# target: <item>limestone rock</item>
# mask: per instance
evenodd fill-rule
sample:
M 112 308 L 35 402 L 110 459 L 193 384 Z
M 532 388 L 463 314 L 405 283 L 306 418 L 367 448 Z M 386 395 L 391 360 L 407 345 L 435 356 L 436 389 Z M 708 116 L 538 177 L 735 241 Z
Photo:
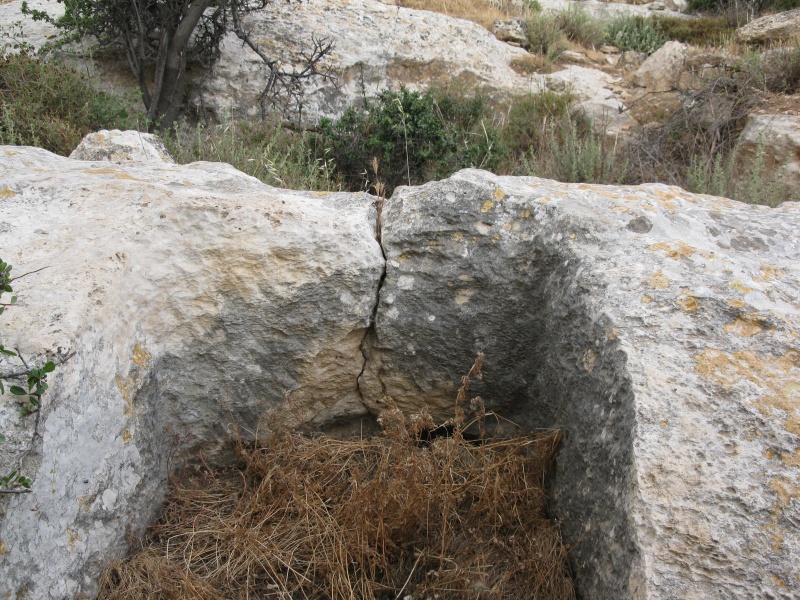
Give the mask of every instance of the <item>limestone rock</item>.
M 22 42 L 31 46 L 36 50 L 40 49 L 43 45 L 57 36 L 58 31 L 56 27 L 45 21 L 35 21 L 21 12 L 21 6 L 24 0 L 11 0 L 7 2 L 0 2 L 0 48 L 12 49 L 17 45 Z M 54 0 L 27 0 L 28 7 L 32 10 L 44 11 L 55 17 L 60 17 L 64 11 L 64 5 Z
M 528 41 L 525 31 L 525 21 L 522 19 L 515 18 L 513 19 L 501 20 L 499 19 L 494 21 L 492 31 L 496 38 L 505 42 L 513 42 L 519 44 L 524 44 Z
M 623 134 L 635 126 L 636 122 L 630 115 L 626 107 L 612 88 L 620 79 L 597 69 L 575 65 L 546 77 L 547 87 L 559 92 L 568 90 L 578 98 L 577 106 L 591 121 L 595 132 L 613 137 Z
M 88 161 L 104 161 L 118 163 L 133 161 L 140 162 L 155 161 L 175 163 L 174 159 L 170 155 L 160 137 L 152 134 L 143 133 L 136 131 L 103 130 L 87 135 L 70 155 L 69 159 Z
M 800 35 L 800 8 L 758 18 L 739 28 L 736 33 L 738 41 L 746 43 L 763 43 L 769 41 L 784 41 Z
M 356 383 L 364 363 L 361 344 L 371 319 L 384 262 L 375 234 L 376 214 L 371 197 L 362 194 L 293 192 L 272 188 L 224 164 L 199 163 L 183 166 L 164 161 L 110 163 L 69 160 L 36 148 L 2 147 L 0 151 L 0 245 L 2 256 L 18 273 L 48 267 L 14 285 L 21 302 L 2 316 L 2 343 L 19 347 L 29 362 L 70 347 L 78 353 L 52 374 L 39 425 L 40 438 L 34 436 L 34 417 L 22 418 L 12 395 L 0 396 L 0 429 L 9 440 L 0 446 L 0 469 L 5 473 L 18 466 L 34 481 L 32 494 L 2 497 L 0 597 L 75 598 L 95 592 L 100 568 L 126 551 L 126 535 L 137 535 L 155 518 L 164 494 L 169 473 L 200 453 L 212 462 L 226 455 L 234 428 L 246 441 L 275 422 L 301 418 L 316 426 L 329 426 L 367 414 Z M 7 356 L 0 370 L 20 365 Z
M 750 114 L 738 140 L 740 156 L 745 159 L 745 169 L 752 165 L 759 147 L 762 147 L 764 166 L 767 173 L 773 172 L 775 177 L 781 177 L 785 185 L 796 192 L 800 192 L 800 117 L 795 115 L 767 114 Z
M 447 84 L 459 81 L 505 99 L 510 95 L 532 93 L 542 90 L 542 78 L 520 76 L 510 65 L 514 59 L 523 60 L 530 55 L 523 50 L 502 42 L 477 24 L 438 13 L 388 6 L 374 0 L 350 0 L 345 3 L 331 3 L 326 0 L 306 0 L 300 9 L 296 4 L 274 3 L 264 11 L 249 15 L 244 19 L 255 40 L 268 55 L 278 57 L 286 64 L 294 64 L 313 36 L 331 38 L 337 46 L 328 63 L 338 72 L 338 85 L 316 79 L 307 84 L 300 115 L 297 104 L 285 107 L 284 118 L 315 123 L 321 117 L 339 118 L 348 106 L 389 88 L 396 89 L 402 85 L 415 90 L 424 89 L 433 84 Z M 223 121 L 233 117 L 260 117 L 262 113 L 258 100 L 266 81 L 266 69 L 258 57 L 231 34 L 223 43 L 221 57 L 194 102 Z M 600 71 L 588 78 L 584 72 L 568 68 L 547 77 L 568 81 L 581 77 L 570 87 L 581 102 L 611 95 L 607 90 L 592 88 L 606 75 Z
M 510 66 L 511 60 L 528 55 L 525 51 L 501 42 L 488 31 L 475 23 L 432 12 L 385 5 L 374 0 L 351 0 L 341 3 L 332 3 L 325 0 L 304 0 L 303 4 L 276 2 L 263 11 L 245 16 L 244 24 L 265 53 L 282 61 L 284 65 L 296 64 L 301 53 L 307 50 L 312 38 L 329 38 L 335 42 L 335 49 L 328 62 L 338 75 L 338 87 L 329 81 L 312 80 L 306 85 L 301 116 L 296 103 L 285 107 L 285 117 L 296 120 L 300 117 L 313 124 L 322 116 L 339 117 L 348 105 L 367 95 L 372 96 L 387 88 L 405 85 L 414 90 L 434 84 L 461 80 L 470 85 L 482 85 L 505 94 L 537 89 L 537 84 L 517 74 Z M 222 121 L 232 117 L 260 117 L 261 111 L 258 100 L 266 82 L 267 70 L 260 59 L 230 33 L 222 43 L 220 59 L 201 87 L 202 106 Z
M 650 91 L 668 91 L 674 88 L 679 81 L 689 54 L 689 45 L 680 42 L 669 41 L 642 63 L 633 76 L 632 80 L 635 85 L 646 88 Z
M 800 410 L 798 334 L 800 325 L 800 204 L 786 203 L 776 210 L 705 196 L 662 185 L 624 187 L 565 184 L 540 179 L 501 177 L 468 169 L 440 182 L 396 190 L 383 207 L 382 241 L 388 264 L 361 389 L 372 412 L 379 410 L 384 394 L 409 413 L 427 405 L 440 421 L 452 416 L 457 385 L 478 352 L 485 352 L 484 380 L 472 386 L 492 410 L 527 427 L 563 427 L 564 435 L 550 495 L 573 560 L 580 597 L 593 599 L 756 598 L 796 598 L 800 593 L 800 461 Z

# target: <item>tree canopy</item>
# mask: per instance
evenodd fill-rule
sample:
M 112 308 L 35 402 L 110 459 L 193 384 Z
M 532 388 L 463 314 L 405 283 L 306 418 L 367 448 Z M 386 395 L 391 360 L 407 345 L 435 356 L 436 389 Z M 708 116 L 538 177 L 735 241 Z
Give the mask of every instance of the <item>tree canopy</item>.
M 43 12 L 29 9 L 23 2 L 23 11 L 37 19 L 50 21 L 63 31 L 59 44 L 80 40 L 88 36 L 96 38 L 102 46 L 122 46 L 131 71 L 138 82 L 150 130 L 171 125 L 177 118 L 185 95 L 187 64 L 196 60 L 207 67 L 218 58 L 220 41 L 227 31 L 233 31 L 266 62 L 270 72 L 267 84 L 273 88 L 283 83 L 318 75 L 316 64 L 332 49 L 332 44 L 314 41 L 314 50 L 308 58 L 309 68 L 289 73 L 281 71 L 278 62 L 265 55 L 252 40 L 241 24 L 241 17 L 245 14 L 266 7 L 272 0 L 57 0 L 65 6 L 64 14 L 56 19 Z

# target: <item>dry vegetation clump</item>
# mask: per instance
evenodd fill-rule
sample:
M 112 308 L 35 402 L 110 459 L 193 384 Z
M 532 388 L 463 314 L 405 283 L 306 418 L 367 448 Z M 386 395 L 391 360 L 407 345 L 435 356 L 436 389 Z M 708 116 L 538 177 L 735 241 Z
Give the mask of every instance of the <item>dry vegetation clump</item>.
M 451 17 L 467 19 L 479 24 L 491 31 L 494 20 L 522 16 L 523 9 L 520 9 L 512 0 L 497 0 L 493 2 L 489 0 L 396 0 L 397 5 L 408 8 L 438 12 Z
M 427 415 L 408 420 L 394 407 L 382 415 L 383 437 L 346 440 L 281 433 L 252 449 L 241 448 L 242 467 L 228 474 L 206 471 L 203 478 L 177 485 L 144 549 L 127 560 L 112 565 L 102 577 L 99 599 L 351 598 L 355 599 L 448 598 L 569 599 L 575 597 L 557 527 L 546 518 L 543 477 L 559 440 L 558 432 L 471 444 L 461 434 L 468 376 L 459 394 L 453 435 L 422 444 L 419 435 L 434 424 Z M 479 418 L 485 417 L 480 399 L 473 400 Z

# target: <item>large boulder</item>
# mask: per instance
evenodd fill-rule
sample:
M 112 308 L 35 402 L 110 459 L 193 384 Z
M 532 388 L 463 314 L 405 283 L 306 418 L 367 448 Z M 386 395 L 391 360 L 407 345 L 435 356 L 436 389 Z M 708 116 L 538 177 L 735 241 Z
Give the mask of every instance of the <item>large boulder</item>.
M 264 53 L 279 60 L 286 69 L 298 64 L 303 52 L 307 52 L 314 39 L 331 39 L 336 45 L 326 63 L 338 77 L 338 82 L 312 79 L 305 83 L 301 108 L 296 102 L 281 107 L 287 119 L 296 120 L 302 118 L 313 123 L 323 116 L 339 117 L 347 106 L 366 96 L 371 96 L 387 88 L 405 85 L 416 90 L 435 84 L 462 80 L 471 86 L 480 85 L 508 94 L 538 89 L 537 84 L 517 74 L 510 66 L 512 59 L 526 55 L 525 51 L 502 42 L 478 24 L 437 13 L 387 5 L 375 0 L 351 0 L 334 3 L 324 0 L 305 0 L 301 6 L 293 3 L 277 2 L 244 18 L 244 25 Z M 220 58 L 214 66 L 211 76 L 204 80 L 195 102 L 221 120 L 237 117 L 262 117 L 262 108 L 259 99 L 267 81 L 268 69 L 261 59 L 231 33 L 223 40 Z
M 155 135 L 136 131 L 103 130 L 86 135 L 69 157 L 75 160 L 94 161 L 104 161 L 118 163 L 131 161 L 144 162 L 150 161 L 167 162 L 175 162 L 169 153 L 160 137 Z
M 314 427 L 336 427 L 339 422 L 353 422 L 367 413 L 356 383 L 365 361 L 361 346 L 371 319 L 384 262 L 375 234 L 376 214 L 372 198 L 363 194 L 290 192 L 270 187 L 224 164 L 198 163 L 182 166 L 165 161 L 88 162 L 66 159 L 35 148 L 1 147 L 0 152 L 0 256 L 20 273 L 39 270 L 14 284 L 20 303 L 2 315 L 2 344 L 19 349 L 30 364 L 72 350 L 77 353 L 51 375 L 40 418 L 20 417 L 18 405 L 10 394 L 0 397 L 0 430 L 9 440 L 0 446 L 0 469 L 3 475 L 18 467 L 33 480 L 32 493 L 2 497 L 4 515 L 0 523 L 0 596 L 14 598 L 74 598 L 94 593 L 101 568 L 126 551 L 128 542 L 157 516 L 170 473 L 198 456 L 217 464 L 226 459 L 233 435 L 247 440 L 276 421 L 306 421 Z M 0 371 L 19 370 L 20 361 L 7 357 Z
M 304 0 L 303 4 L 276 2 L 262 11 L 248 15 L 243 23 L 266 56 L 277 58 L 286 69 L 299 65 L 303 53 L 308 53 L 312 40 L 325 38 L 334 41 L 335 49 L 325 63 L 337 76 L 336 81 L 313 78 L 301 84 L 303 95 L 299 102 L 284 103 L 285 97 L 275 106 L 260 102 L 268 77 L 268 69 L 261 59 L 231 33 L 223 40 L 220 57 L 209 76 L 204 79 L 192 101 L 199 111 L 205 111 L 222 122 L 232 118 L 259 118 L 276 110 L 286 119 L 314 124 L 322 117 L 339 118 L 346 108 L 389 88 L 425 89 L 435 84 L 462 83 L 471 89 L 480 89 L 502 101 L 511 96 L 541 91 L 544 82 L 541 76 L 521 76 L 512 67 L 512 62 L 525 60 L 529 53 L 502 42 L 487 30 L 473 22 L 449 17 L 440 13 L 387 5 L 375 0 L 350 0 L 336 4 L 325 0 Z M 584 68 L 597 74 L 592 78 L 585 77 L 570 88 L 580 101 L 597 102 L 599 96 L 610 114 L 620 104 L 598 79 L 610 77 L 599 71 Z M 572 67 L 552 75 L 571 82 L 577 73 Z M 594 107 L 588 114 L 595 115 Z
M 632 81 L 635 85 L 646 88 L 651 92 L 672 90 L 678 85 L 689 55 L 690 50 L 688 45 L 677 41 L 669 41 L 649 57 L 636 71 L 632 77 Z
M 427 407 L 440 421 L 452 416 L 457 383 L 478 352 L 485 352 L 484 379 L 473 386 L 490 410 L 527 428 L 561 428 L 565 433 L 551 485 L 552 509 L 571 551 L 580 597 L 587 599 L 796 598 L 800 593 L 800 348 L 800 204 L 786 203 L 776 210 L 705 196 L 662 185 L 623 187 L 565 184 L 534 178 L 499 177 L 473 169 L 417 188 L 399 188 L 383 207 L 382 243 L 388 266 L 360 389 L 374 413 L 386 396 L 408 413 Z
M 557 428 L 564 430 L 563 442 L 551 480 L 552 513 L 560 520 L 582 599 L 793 598 L 800 594 L 800 204 L 784 203 L 777 210 L 697 195 L 661 184 L 635 187 L 562 184 L 537 178 L 498 177 L 482 171 L 465 170 L 444 181 L 397 190 L 381 210 L 364 194 L 313 194 L 272 189 L 226 165 L 68 160 L 34 148 L 0 147 L 0 241 L 4 258 L 22 273 L 48 266 L 14 284 L 21 302 L 3 315 L 2 344 L 19 348 L 29 362 L 77 351 L 52 375 L 37 429 L 36 418 L 20 416 L 12 396 L 0 397 L 0 430 L 9 438 L 0 448 L 3 472 L 18 466 L 34 481 L 32 493 L 3 497 L 1 592 L 10 598 L 78 598 L 94 591 L 101 567 L 127 550 L 127 542 L 156 516 L 164 494 L 167 476 L 195 458 L 218 465 L 228 460 L 232 436 L 246 440 L 277 423 L 344 430 L 385 408 L 387 399 L 409 413 L 426 408 L 440 421 L 452 417 L 456 386 L 479 351 L 486 354 L 483 380 L 473 384 L 495 416 L 514 420 L 522 428 Z M 497 417 L 494 432 L 512 431 Z
M 770 174 L 772 179 L 780 178 L 787 189 L 800 194 L 800 117 L 794 115 L 772 114 L 750 114 L 747 119 L 745 126 L 738 139 L 740 156 L 745 162 L 745 168 L 763 167 L 765 174 Z M 756 164 L 756 157 L 762 165 Z
M 736 30 L 736 37 L 738 41 L 748 43 L 762 43 L 776 41 L 787 41 L 800 35 L 800 8 L 757 18 Z

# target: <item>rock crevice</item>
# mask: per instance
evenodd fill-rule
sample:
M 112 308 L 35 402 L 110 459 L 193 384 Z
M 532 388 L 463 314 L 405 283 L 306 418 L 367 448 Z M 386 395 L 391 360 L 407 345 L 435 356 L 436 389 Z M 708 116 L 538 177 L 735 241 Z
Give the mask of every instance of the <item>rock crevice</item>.
M 233 430 L 248 440 L 267 425 L 302 421 L 321 429 L 379 414 L 386 396 L 407 413 L 426 408 L 438 419 L 451 417 L 458 383 L 478 352 L 486 352 L 485 378 L 471 390 L 486 399 L 487 407 L 527 428 L 560 428 L 565 434 L 549 489 L 571 555 L 581 597 L 631 599 L 736 596 L 790 598 L 800 595 L 798 408 L 800 305 L 800 206 L 788 202 L 772 210 L 658 185 L 624 187 L 569 184 L 465 170 L 444 181 L 397 189 L 382 208 L 365 194 L 291 192 L 272 188 L 225 165 L 133 161 L 107 131 L 119 164 L 65 159 L 35 148 L 0 147 L 0 242 L 4 259 L 22 271 L 52 265 L 15 289 L 22 301 L 4 320 L 3 343 L 33 357 L 68 346 L 78 354 L 54 373 L 41 419 L 42 449 L 30 447 L 32 421 L 21 419 L 10 395 L 0 397 L 0 467 L 23 462 L 34 493 L 3 499 L 1 596 L 70 598 L 93 594 L 101 568 L 126 551 L 126 535 L 140 531 L 158 512 L 170 471 L 198 454 L 221 462 Z

